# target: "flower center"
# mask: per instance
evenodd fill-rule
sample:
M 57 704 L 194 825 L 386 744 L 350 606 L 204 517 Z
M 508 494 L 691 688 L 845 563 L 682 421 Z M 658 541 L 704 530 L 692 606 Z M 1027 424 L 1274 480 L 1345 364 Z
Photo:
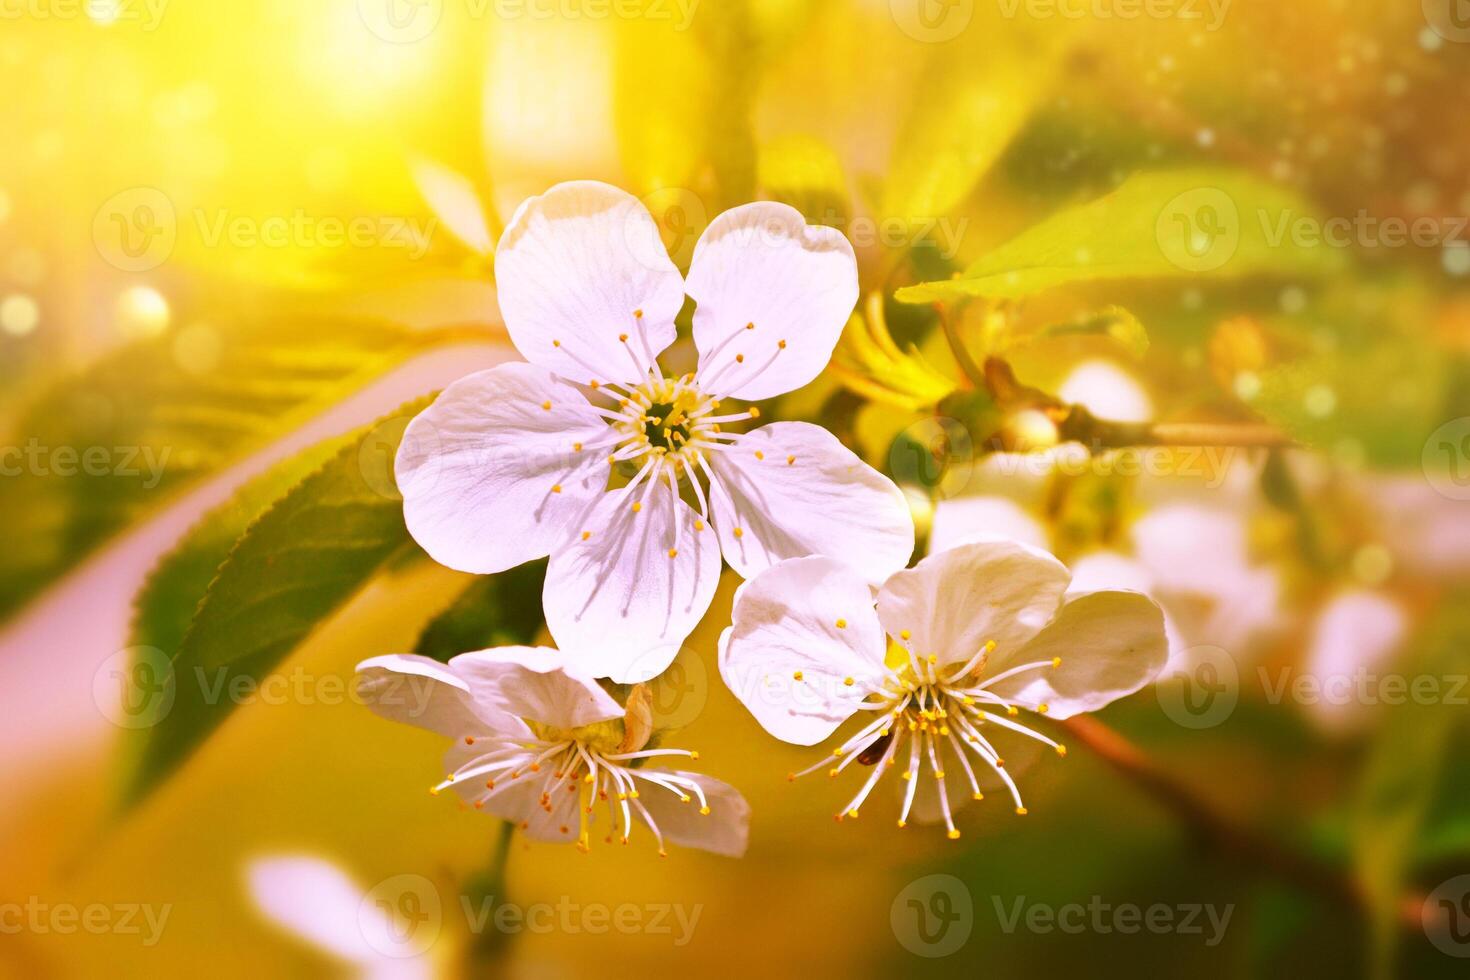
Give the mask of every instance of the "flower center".
M 1026 672 L 1060 667 L 1060 658 L 1024 664 L 984 677 L 988 659 L 996 645 L 991 641 L 970 659 L 941 665 L 936 655 L 920 656 L 906 645 L 896 644 L 906 662 L 892 663 L 862 689 L 852 677 L 843 679 L 844 686 L 856 688 L 862 697 L 858 708 L 877 713 L 874 719 L 832 752 L 832 757 L 788 777 L 794 779 L 825 767 L 834 778 L 855 761 L 874 769 L 862 787 L 835 818 L 855 817 L 884 772 L 903 758 L 908 763 L 900 776 L 908 783 L 898 826 L 905 827 L 914 805 L 919 781 L 926 765 L 934 781 L 941 813 L 951 839 L 961 836 L 954 824 L 948 779 L 959 778 L 946 772 L 946 763 L 950 758 L 959 763 L 973 800 L 984 799 L 973 761 L 988 767 L 1010 791 L 1018 815 L 1028 812 L 1001 756 L 983 731 L 987 728 L 1005 729 L 1051 746 L 1059 755 L 1067 754 L 1064 746 L 1014 720 L 1022 709 L 1045 715 L 1048 705 L 1006 698 L 990 689 L 998 682 Z
M 660 855 L 666 856 L 663 835 L 640 796 L 640 782 L 655 792 L 671 792 L 687 805 L 697 798 L 701 815 L 709 815 L 710 806 L 701 786 L 693 779 L 668 770 L 643 768 L 644 761 L 658 756 L 678 756 L 698 760 L 698 753 L 680 749 L 650 749 L 620 753 L 601 726 L 587 726 L 569 732 L 533 724 L 531 737 L 522 737 L 465 735 L 463 744 L 473 748 L 468 759 L 429 792 L 435 793 L 450 786 L 478 809 L 508 790 L 529 782 L 540 787 L 536 802 L 545 813 L 562 821 L 552 826 L 584 851 L 590 849 L 591 829 L 603 804 L 609 824 L 605 840 L 609 844 L 615 837 L 627 845 L 635 817 L 648 826 L 657 841 Z M 529 819 L 521 818 L 520 828 L 528 829 Z

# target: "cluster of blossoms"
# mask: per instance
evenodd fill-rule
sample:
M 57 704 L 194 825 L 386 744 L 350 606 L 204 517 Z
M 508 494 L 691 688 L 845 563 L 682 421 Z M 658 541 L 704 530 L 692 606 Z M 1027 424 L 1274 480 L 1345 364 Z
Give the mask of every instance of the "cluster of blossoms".
M 738 857 L 746 847 L 750 807 L 733 787 L 697 773 L 657 768 L 650 761 L 698 754 L 657 745 L 644 682 L 663 672 L 710 605 L 724 561 L 745 579 L 720 642 L 719 667 L 725 682 L 772 736 L 805 746 L 821 742 L 856 715 L 865 723 L 813 769 L 839 774 L 856 762 L 872 770 L 839 817 L 856 815 L 886 770 L 904 764 L 900 822 L 941 821 L 955 838 L 958 802 L 1001 784 L 1023 814 L 1022 798 L 994 733 L 1064 752 L 1060 744 L 1015 719 L 1024 711 L 1061 718 L 1100 707 L 1152 681 L 1168 656 L 1161 613 L 1151 600 L 1135 592 L 1068 593 L 1068 570 L 1045 552 L 1007 541 L 973 544 L 934 555 L 908 570 L 915 530 L 902 492 L 819 426 L 783 421 L 735 432 L 725 427 L 759 418 L 756 402 L 802 387 L 825 368 L 859 293 L 855 255 L 845 237 L 781 204 L 754 203 L 720 214 L 697 242 L 686 280 L 664 252 L 652 217 L 634 197 L 602 183 L 560 184 L 520 206 L 495 250 L 496 281 L 506 329 L 525 360 L 480 372 L 449 386 L 406 430 L 396 468 L 408 529 L 430 555 L 449 567 L 486 575 L 549 555 L 542 608 L 557 649 L 516 647 L 462 654 L 445 664 L 412 654 L 375 657 L 358 666 L 363 690 L 375 712 L 454 738 L 439 785 L 544 841 L 628 841 L 642 824 L 654 838 Z M 692 299 L 696 370 L 674 376 L 659 368 L 686 298 Z M 632 686 L 624 705 L 611 697 L 603 681 Z

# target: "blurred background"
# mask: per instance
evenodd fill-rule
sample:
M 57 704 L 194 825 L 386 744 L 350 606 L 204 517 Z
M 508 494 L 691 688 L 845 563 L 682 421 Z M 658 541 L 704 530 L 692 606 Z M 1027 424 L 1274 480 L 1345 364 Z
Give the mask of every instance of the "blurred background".
M 649 0 L 0 0 L 0 601 L 0 973 L 17 977 L 418 975 L 576 976 L 683 968 L 711 976 L 1136 975 L 1462 976 L 1470 953 L 1470 778 L 1464 770 L 1470 659 L 1470 19 L 1459 0 L 1392 4 L 1322 0 Z M 1064 737 L 1074 750 L 1024 773 L 1029 816 L 980 805 L 965 812 L 962 839 L 873 819 L 831 821 L 852 788 L 784 779 L 815 756 L 772 740 L 721 686 L 713 658 L 737 580 L 729 571 L 712 610 L 655 692 L 657 720 L 754 805 L 750 853 L 741 861 L 639 848 L 576 850 L 502 839 L 497 821 L 423 792 L 438 772 L 439 738 L 379 721 L 351 697 L 352 666 L 384 651 L 453 652 L 538 636 L 516 578 L 488 584 L 434 565 L 402 538 L 389 460 L 405 420 L 448 381 L 515 356 L 499 324 L 490 257 L 503 221 L 524 197 L 575 177 L 609 180 L 645 199 L 681 268 L 707 221 L 732 204 L 775 198 L 847 233 L 859 255 L 864 295 L 826 375 L 768 412 L 820 421 L 906 489 L 925 550 L 998 534 L 1050 548 L 1085 582 L 1147 590 L 1166 609 L 1172 654 L 1163 678 Z M 221 716 L 200 720 L 161 685 L 184 654 L 245 681 Z M 204 621 L 211 610 L 278 587 L 300 601 L 257 622 Z M 330 551 L 341 500 L 374 543 L 350 561 Z M 268 629 L 243 668 L 229 640 Z M 290 554 L 307 544 L 328 556 L 297 568 Z

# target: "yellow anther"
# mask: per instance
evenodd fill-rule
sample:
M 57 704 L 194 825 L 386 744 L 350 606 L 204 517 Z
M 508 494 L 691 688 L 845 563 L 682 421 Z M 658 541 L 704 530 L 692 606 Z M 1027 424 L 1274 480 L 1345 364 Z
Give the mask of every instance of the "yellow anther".
M 579 442 L 575 442 L 572 447 L 574 452 L 578 452 L 582 451 L 583 444 Z
M 561 347 L 561 342 L 557 339 L 553 339 L 553 346 L 557 348 Z
M 752 418 L 756 418 L 760 417 L 760 410 L 755 406 L 751 406 L 748 410 L 749 416 Z
M 794 680 L 799 682 L 803 680 L 803 672 L 799 670 L 794 672 L 793 677 Z
M 552 407 L 552 402 L 548 400 L 543 402 L 541 407 L 546 411 L 550 411 Z
M 644 314 L 643 310 L 641 309 L 635 309 L 634 313 L 635 319 L 641 319 Z
M 668 557 L 672 559 L 677 557 L 678 553 L 677 549 L 671 548 L 668 552 Z
M 959 839 L 961 835 L 960 831 L 956 829 L 952 829 L 947 832 L 948 839 L 953 840 Z
M 637 513 L 641 511 L 642 507 L 641 502 L 634 501 L 631 506 L 632 513 Z
M 900 631 L 900 635 L 901 639 L 905 640 L 909 640 L 911 638 L 911 634 L 909 630 L 905 629 Z
M 833 750 L 834 757 L 840 758 L 844 756 L 844 749 L 839 746 Z
M 1017 815 L 1025 816 L 1028 812 L 1027 808 L 1023 807 L 1017 807 L 1015 811 Z
M 591 536 L 591 531 L 582 531 L 581 537 L 583 541 L 589 540 Z
M 699 811 L 700 815 L 709 815 L 711 811 L 709 806 L 706 805 L 701 807 Z
M 554 484 L 551 489 L 551 493 L 560 494 L 562 491 L 562 487 L 558 484 Z
M 787 458 L 787 465 L 793 465 L 795 461 L 796 457 L 793 455 L 789 455 Z
M 464 736 L 464 741 L 466 745 L 473 745 L 475 741 L 474 736 L 469 735 Z
M 757 460 L 764 460 L 764 453 L 758 449 L 754 454 Z
M 906 822 L 901 819 L 897 821 L 897 827 L 901 829 L 906 827 Z
M 750 330 L 754 330 L 755 326 L 753 322 L 748 322 L 745 329 Z
M 629 335 L 625 333 L 620 333 L 619 338 L 620 342 L 626 343 L 628 339 Z
M 705 522 L 701 519 L 697 519 L 694 526 L 696 531 L 702 531 L 705 527 Z
M 1019 715 L 1019 710 L 1013 705 L 1007 707 L 1007 714 L 1012 717 L 1015 717 Z
M 844 678 L 844 684 L 847 686 L 852 686 L 855 682 L 854 678 L 850 677 Z
M 680 802 L 688 804 L 691 800 L 691 797 L 686 794 L 680 796 Z
M 1054 668 L 1060 667 L 1062 661 L 1059 656 L 1053 658 L 1051 666 Z
M 835 767 L 829 770 L 829 777 L 835 777 L 839 775 L 839 770 Z
M 1039 714 L 1046 714 L 1049 710 L 1049 705 L 1045 703 L 1040 703 L 1036 709 Z
M 847 816 L 856 820 L 859 816 L 859 812 L 857 808 L 852 808 L 847 811 Z
M 740 527 L 733 528 L 733 533 L 734 537 L 739 538 L 743 537 L 743 531 Z
M 1067 750 L 1065 745 L 1059 744 L 1054 748 L 1058 756 L 1065 757 L 1067 754 Z
M 692 751 L 690 754 L 691 761 L 699 761 L 700 757 L 700 753 L 697 751 Z
M 981 801 L 985 798 L 983 792 L 977 792 L 973 794 L 973 799 L 977 801 Z
M 942 769 L 934 773 L 936 780 L 943 780 L 945 777 L 945 773 Z
M 430 795 L 437 796 L 439 792 L 439 788 L 436 786 L 431 786 L 428 791 Z
M 744 354 L 737 354 L 735 358 L 737 363 L 744 363 Z
M 836 628 L 841 629 L 845 629 L 847 625 L 846 619 L 840 618 L 835 621 Z
M 778 349 L 785 349 L 787 345 L 787 341 L 783 339 L 778 342 Z

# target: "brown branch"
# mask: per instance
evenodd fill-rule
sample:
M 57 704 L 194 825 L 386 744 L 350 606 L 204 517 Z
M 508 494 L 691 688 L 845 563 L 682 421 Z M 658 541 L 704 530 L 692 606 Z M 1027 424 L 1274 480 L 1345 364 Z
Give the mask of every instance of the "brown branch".
M 1075 738 L 1160 805 L 1180 818 L 1203 848 L 1226 860 L 1233 860 L 1363 913 L 1365 897 L 1357 883 L 1347 874 L 1332 865 L 1282 846 L 1268 835 L 1229 816 L 1162 767 L 1151 761 L 1142 751 L 1110 727 L 1084 714 L 1059 723 Z M 1406 928 L 1419 928 L 1418 903 L 1408 898 L 1401 907 L 1401 924 Z

